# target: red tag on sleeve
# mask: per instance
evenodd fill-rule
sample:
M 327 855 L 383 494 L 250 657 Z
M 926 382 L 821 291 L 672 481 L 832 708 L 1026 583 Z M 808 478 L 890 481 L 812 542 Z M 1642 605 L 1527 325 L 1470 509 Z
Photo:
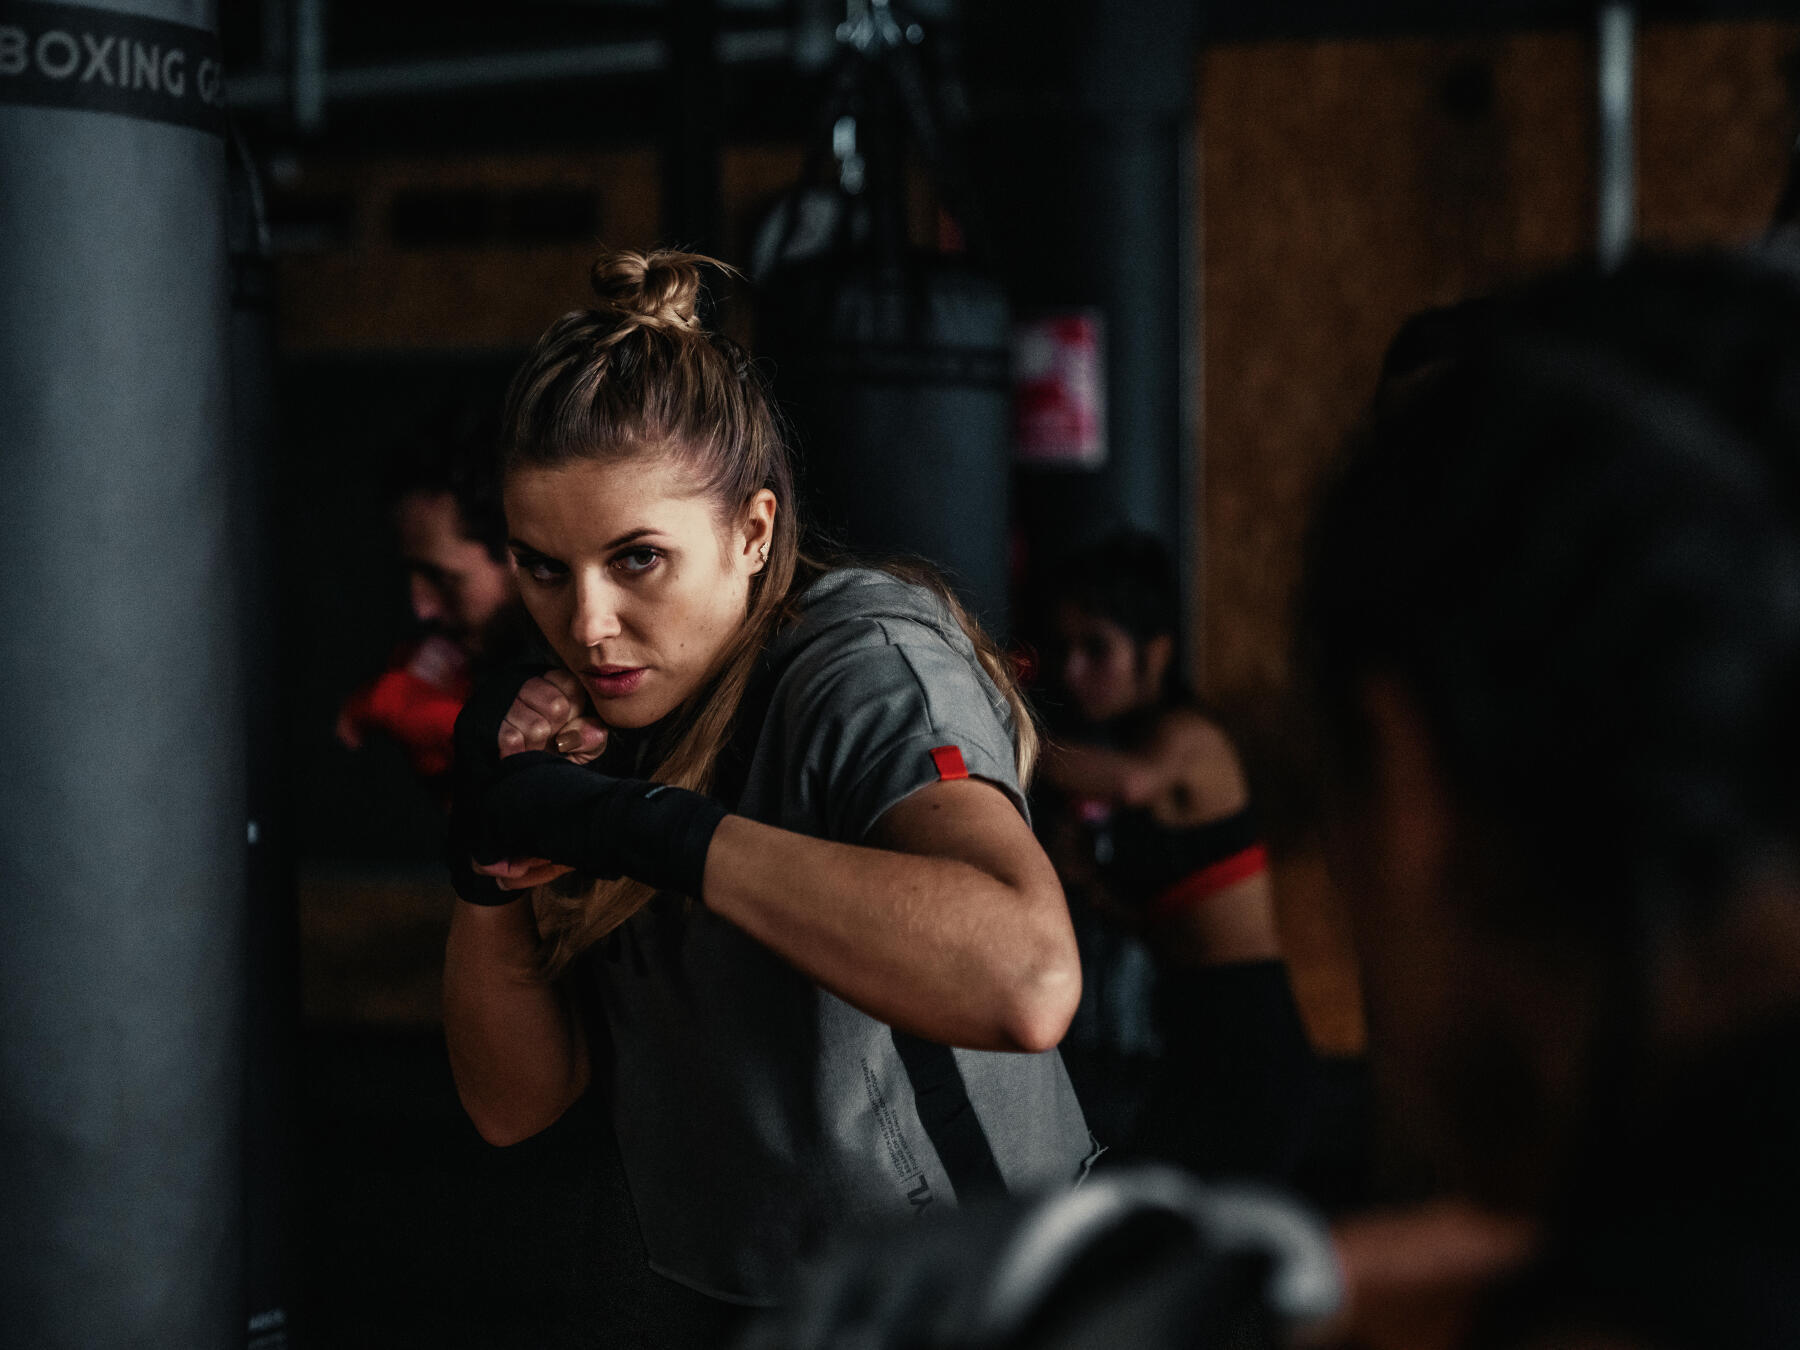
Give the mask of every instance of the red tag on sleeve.
M 941 781 L 968 779 L 969 773 L 960 750 L 955 744 L 932 748 L 929 753 L 936 767 Z

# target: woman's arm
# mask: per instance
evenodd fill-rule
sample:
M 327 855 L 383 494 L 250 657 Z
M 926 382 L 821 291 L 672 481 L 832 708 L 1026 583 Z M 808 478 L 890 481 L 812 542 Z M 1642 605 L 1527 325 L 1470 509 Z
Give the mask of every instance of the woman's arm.
M 582 1024 L 565 986 L 545 983 L 534 969 L 540 938 L 528 899 L 486 907 L 458 901 L 453 914 L 446 953 L 444 984 L 444 1021 L 452 1071 L 461 1103 L 484 1139 L 499 1146 L 518 1142 L 548 1127 L 585 1092 L 591 1073 Z
M 1236 751 L 1222 730 L 1197 713 L 1178 708 L 1165 716 L 1149 746 L 1137 752 L 1062 744 L 1045 751 L 1043 775 L 1066 792 L 1110 800 L 1124 806 L 1146 808 L 1164 826 L 1176 829 L 1198 826 L 1242 812 L 1249 800 L 1248 785 Z M 1147 916 L 1147 936 L 1158 954 L 1177 967 L 1199 967 L 1279 958 L 1280 950 L 1268 873 L 1260 872 L 1211 892 L 1202 899 Z
M 904 798 L 878 820 L 867 847 L 820 840 L 731 815 L 719 825 L 706 858 L 704 902 L 842 999 L 894 1027 L 935 1041 L 976 1049 L 1039 1052 L 1060 1042 L 1080 996 L 1080 968 L 1068 911 L 1054 870 L 1018 811 L 1000 789 L 978 779 L 933 783 Z
M 1042 777 L 1063 792 L 1130 805 L 1147 805 L 1172 781 L 1170 770 L 1152 747 L 1150 751 L 1128 751 L 1062 742 L 1045 742 L 1038 767 Z
M 598 875 L 620 874 L 703 897 L 705 903 L 845 1000 L 898 1028 L 945 1043 L 988 1049 L 1041 1052 L 1060 1042 L 1080 995 L 1079 965 L 1068 910 L 1053 868 L 1010 797 L 979 778 L 937 781 L 911 792 L 876 821 L 865 846 L 831 842 L 725 815 L 694 850 L 689 792 L 589 775 L 539 757 L 484 799 L 490 820 L 504 822 L 517 846 L 510 862 L 474 865 L 503 891 L 538 884 L 571 867 Z M 511 930 L 516 948 L 496 962 L 495 947 L 471 944 L 471 955 L 485 982 L 478 1000 L 486 1029 L 501 1005 L 514 1009 L 506 1023 L 535 1038 L 571 1021 L 551 1016 L 553 1004 L 524 1005 L 501 995 L 526 964 L 537 935 L 522 926 Z M 501 752 L 541 746 L 576 704 L 538 688 L 547 700 L 532 717 L 516 702 L 507 724 L 520 733 Z M 556 1057 L 530 1073 L 534 1082 L 560 1083 L 564 1061 Z M 496 1035 L 495 1069 L 515 1071 L 506 1036 Z
M 566 985 L 544 983 L 536 967 L 541 937 L 526 890 L 569 870 L 551 865 L 499 865 L 478 870 L 495 879 L 499 891 L 519 890 L 520 899 L 500 904 L 455 903 L 447 945 L 443 993 L 446 1042 L 459 1098 L 481 1136 L 497 1146 L 518 1142 L 550 1126 L 586 1091 L 591 1073 L 583 1024 Z M 597 757 L 605 743 L 604 730 L 589 720 L 570 721 L 582 707 L 580 686 L 564 671 L 551 671 L 522 685 L 496 734 L 499 757 L 548 745 L 561 732 L 575 732 L 570 758 L 580 763 Z
M 1046 745 L 1042 763 L 1043 777 L 1065 792 L 1147 809 L 1162 823 L 1174 827 L 1194 825 L 1240 811 L 1248 800 L 1248 788 L 1236 751 L 1222 729 L 1193 711 L 1176 708 L 1165 715 L 1149 743 L 1139 750 L 1121 750 L 1067 743 Z

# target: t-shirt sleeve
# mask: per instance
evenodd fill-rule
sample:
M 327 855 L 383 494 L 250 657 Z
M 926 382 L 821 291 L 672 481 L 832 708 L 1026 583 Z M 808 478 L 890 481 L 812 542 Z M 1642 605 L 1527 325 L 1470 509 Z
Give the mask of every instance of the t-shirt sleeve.
M 859 843 L 886 811 L 920 787 L 962 774 L 998 785 L 1024 814 L 1025 806 L 1016 775 L 1013 740 L 1004 705 L 979 666 L 940 639 L 854 646 L 812 666 L 782 699 L 788 766 L 798 776 L 789 789 L 828 838 Z

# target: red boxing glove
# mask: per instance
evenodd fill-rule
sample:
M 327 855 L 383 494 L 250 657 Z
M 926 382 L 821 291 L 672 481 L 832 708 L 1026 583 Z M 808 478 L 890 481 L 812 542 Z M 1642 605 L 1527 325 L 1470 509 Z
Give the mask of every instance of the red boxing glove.
M 429 782 L 443 778 L 451 768 L 454 723 L 470 690 L 465 655 L 445 638 L 432 637 L 403 652 L 397 664 L 351 696 L 341 710 L 337 726 L 340 739 L 355 748 L 370 731 L 386 735 L 404 750 L 415 773 Z

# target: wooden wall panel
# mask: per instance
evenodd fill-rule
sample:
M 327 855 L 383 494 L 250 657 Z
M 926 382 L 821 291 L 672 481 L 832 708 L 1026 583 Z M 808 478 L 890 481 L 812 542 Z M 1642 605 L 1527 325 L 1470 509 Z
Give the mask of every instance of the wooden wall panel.
M 1218 49 L 1205 56 L 1201 76 L 1205 384 L 1202 648 L 1197 666 L 1211 695 L 1237 703 L 1281 688 L 1287 680 L 1287 599 L 1296 575 L 1303 522 L 1315 482 L 1367 395 L 1387 340 L 1403 317 L 1576 252 L 1590 238 L 1590 118 L 1587 45 L 1578 37 L 1528 35 L 1472 42 L 1286 43 Z
M 1648 27 L 1640 39 L 1639 154 L 1639 229 L 1646 242 L 1668 245 L 1698 245 L 1752 238 L 1765 228 L 1778 196 L 1797 122 L 1786 76 L 1800 48 L 1800 24 L 1790 23 L 1663 25 Z
M 615 246 L 642 247 L 655 242 L 660 198 L 655 154 L 647 150 L 590 154 L 357 160 L 303 164 L 296 189 L 303 194 L 347 197 L 353 209 L 350 237 L 334 248 L 289 253 L 277 261 L 277 297 L 280 343 L 285 353 L 484 350 L 530 345 L 555 316 L 581 300 L 598 241 L 506 247 L 400 247 L 389 236 L 387 216 L 394 197 L 407 190 L 589 188 L 599 201 L 600 238 Z

